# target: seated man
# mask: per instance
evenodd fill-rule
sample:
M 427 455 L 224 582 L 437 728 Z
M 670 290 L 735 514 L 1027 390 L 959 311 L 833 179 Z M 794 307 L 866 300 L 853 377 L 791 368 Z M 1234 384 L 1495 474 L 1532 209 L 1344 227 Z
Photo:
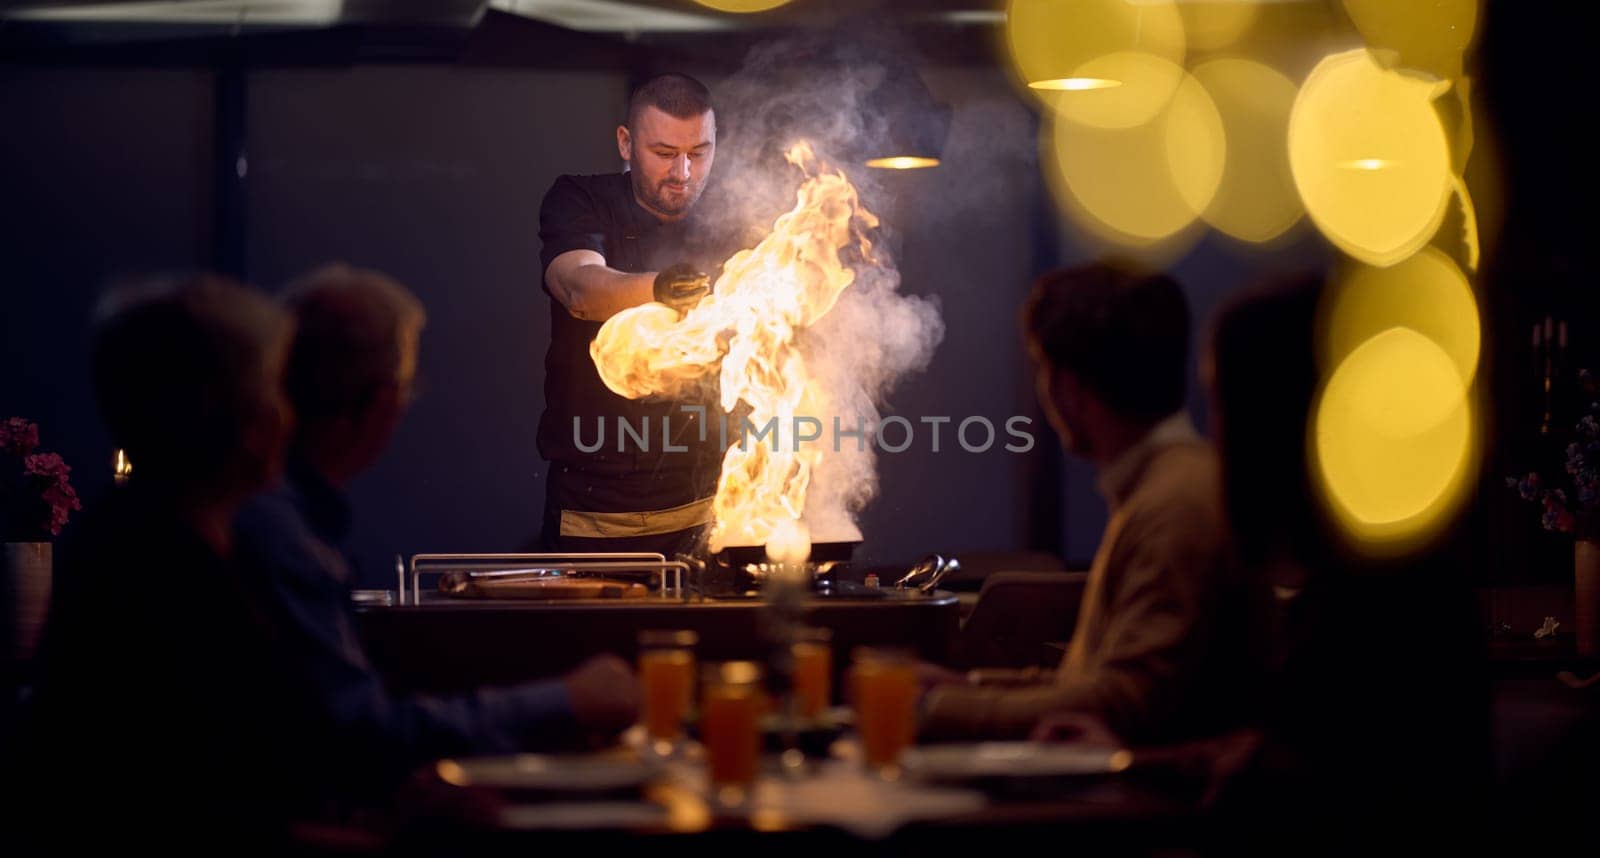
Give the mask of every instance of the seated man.
M 33 823 L 93 807 L 93 825 L 36 831 L 64 853 L 75 838 L 102 842 L 107 830 L 130 842 L 157 836 L 164 847 L 244 833 L 257 846 L 282 835 L 296 772 L 290 735 L 307 714 L 276 654 L 272 630 L 253 604 L 234 556 L 233 516 L 245 500 L 279 475 L 292 418 L 280 384 L 293 328 L 289 316 L 260 294 L 217 278 L 203 276 L 114 291 L 99 307 L 93 336 L 92 381 L 112 441 L 126 449 L 137 470 L 128 484 L 90 508 L 63 549 L 44 635 L 27 798 L 43 806 L 17 818 Z
M 1052 681 L 1021 687 L 934 686 L 924 700 L 922 735 L 930 739 L 1027 737 L 1044 715 L 1075 711 L 1101 720 L 1126 742 L 1157 743 L 1211 733 L 1230 727 L 1248 686 L 1248 613 L 1228 557 L 1220 505 L 1218 464 L 1212 448 L 1196 434 L 1183 410 L 1189 341 L 1188 307 L 1182 292 L 1171 278 L 1105 264 L 1048 273 L 1036 283 L 1025 314 L 1026 337 L 1038 367 L 1038 390 L 1046 414 L 1068 450 L 1093 462 L 1111 514 L 1093 563 L 1072 641 Z
M 342 487 L 372 464 L 386 448 L 409 401 L 425 313 L 411 292 L 382 274 L 334 264 L 315 271 L 289 289 L 284 298 L 298 324 L 288 364 L 287 387 L 298 417 L 283 485 L 251 501 L 239 518 L 240 549 L 267 603 L 285 630 L 280 646 L 310 690 L 326 729 L 313 739 L 338 750 L 346 783 L 329 785 L 342 790 L 386 787 L 424 761 L 447 755 L 506 752 L 575 740 L 586 734 L 615 734 L 637 716 L 636 686 L 629 667 L 615 656 L 595 656 L 563 679 L 449 697 L 390 695 L 368 660 L 355 631 L 350 599 L 350 566 L 340 549 L 352 517 Z

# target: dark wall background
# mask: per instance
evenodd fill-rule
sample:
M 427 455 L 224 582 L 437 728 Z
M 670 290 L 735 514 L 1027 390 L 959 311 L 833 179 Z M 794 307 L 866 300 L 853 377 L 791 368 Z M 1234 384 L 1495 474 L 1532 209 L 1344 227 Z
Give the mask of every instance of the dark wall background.
M 312 266 L 335 259 L 386 270 L 409 285 L 429 308 L 421 365 L 425 389 L 384 460 L 352 486 L 358 517 L 354 545 L 368 583 L 390 584 L 395 553 L 516 550 L 535 534 L 543 504 L 542 465 L 534 448 L 550 307 L 537 282 L 537 212 L 543 191 L 562 172 L 601 172 L 617 168 L 611 136 L 629 84 L 626 72 L 471 68 L 434 63 L 259 69 L 245 73 L 244 277 L 272 291 Z M 215 75 L 200 70 L 5 68 L 5 205 L 6 349 L 14 357 L 6 374 L 5 410 L 39 419 L 45 442 L 76 466 L 75 483 L 90 496 L 108 485 L 110 447 L 94 413 L 85 362 L 87 324 L 94 299 L 113 278 L 212 264 Z M 939 297 L 949 330 L 931 366 L 896 389 L 885 413 L 986 417 L 1003 430 L 1007 417 L 1034 411 L 1015 316 L 1033 269 L 1037 197 L 1031 151 L 1032 117 L 993 70 L 948 69 L 929 75 L 955 110 L 944 171 L 892 175 L 905 290 Z M 929 550 L 1000 550 L 1025 544 L 1030 458 L 1004 452 L 966 453 L 955 443 L 950 426 L 939 455 L 922 439 L 904 454 L 882 456 L 881 495 L 863 517 L 863 559 L 907 563 Z M 959 210 L 933 204 L 951 174 L 984 177 Z M 996 149 L 997 126 L 1023 144 Z M 1040 447 L 1053 442 L 1039 423 Z
M 541 195 L 558 173 L 614 170 L 612 132 L 629 83 L 643 66 L 672 61 L 635 46 L 510 24 L 474 33 L 466 49 L 429 57 L 287 61 L 296 51 L 281 46 L 273 61 L 245 65 L 240 88 L 247 171 L 236 185 L 244 277 L 270 290 L 313 265 L 337 259 L 386 270 L 410 285 L 429 307 L 421 367 L 427 387 L 385 459 L 353 487 L 358 516 L 355 544 L 368 584 L 391 587 L 393 555 L 425 551 L 512 551 L 534 534 L 542 509 L 542 467 L 534 448 L 550 307 L 537 285 L 536 215 Z M 1039 417 L 1015 322 L 1030 279 L 1046 266 L 1087 260 L 1097 250 L 1060 229 L 1036 166 L 1036 120 L 992 63 L 959 56 L 923 67 L 928 87 L 955 110 L 943 168 L 888 176 L 905 290 L 939 298 L 948 331 L 930 367 L 894 390 L 885 413 L 987 417 L 999 427 L 1013 414 L 1033 415 L 1039 446 L 1029 455 L 967 453 L 951 442 L 936 456 L 921 441 L 906 453 L 881 457 L 881 495 L 864 514 L 861 560 L 903 564 L 930 550 L 969 552 L 1042 547 L 1087 564 L 1105 517 L 1088 467 L 1063 459 Z M 0 280 L 5 368 L 0 373 L 0 412 L 38 419 L 46 447 L 65 454 L 86 496 L 108 485 L 110 447 L 94 413 L 86 382 L 86 321 L 95 296 L 113 278 L 218 262 L 217 169 L 218 55 L 204 53 L 170 68 L 160 51 L 123 46 L 116 62 L 33 58 L 0 66 Z M 1505 200 L 1505 236 L 1483 277 L 1490 411 L 1526 400 L 1526 346 L 1513 335 L 1555 306 L 1572 318 L 1574 341 L 1593 340 L 1593 302 L 1578 252 L 1593 218 L 1570 204 L 1572 169 L 1545 151 L 1580 162 L 1579 112 L 1556 110 L 1557 94 L 1530 84 L 1553 62 L 1577 67 L 1579 51 L 1551 50 L 1540 67 L 1527 66 L 1521 38 L 1559 38 L 1515 19 L 1516 4 L 1495 4 L 1483 46 L 1485 115 L 1512 115 L 1492 141 L 1518 191 Z M 1210 312 L 1231 289 L 1272 272 L 1327 264 L 1325 245 L 1304 229 L 1265 252 L 1209 237 L 1172 266 L 1192 296 L 1198 345 Z M 1485 507 L 1495 509 L 1497 553 L 1473 552 L 1479 566 L 1561 546 L 1528 535 L 1498 493 L 1487 490 L 1470 527 L 1480 540 Z M 1514 456 L 1495 433 L 1484 483 L 1491 490 Z M 1197 391 L 1190 400 L 1202 429 L 1208 415 Z M 950 183 L 962 183 L 961 206 L 948 205 Z
M 384 459 L 351 488 L 359 519 L 353 540 L 367 580 L 391 584 L 394 553 L 513 551 L 537 533 L 543 503 L 542 464 L 533 445 L 543 404 L 543 357 L 549 334 L 549 301 L 539 287 L 537 225 L 542 193 L 563 172 L 593 173 L 615 169 L 615 148 L 609 139 L 627 92 L 622 73 L 453 68 L 439 65 L 381 65 L 346 69 L 268 70 L 249 77 L 248 278 L 273 287 L 318 264 L 337 259 L 390 272 L 412 288 L 430 311 L 419 366 L 426 387 Z
M 75 470 L 72 478 L 80 494 L 93 495 L 111 483 L 111 447 L 97 419 L 88 387 L 87 320 L 101 285 L 120 276 L 207 265 L 211 255 L 211 165 L 214 79 L 210 71 L 0 67 L 0 327 L 5 369 L 0 370 L 0 411 L 37 420 L 44 449 L 59 452 Z

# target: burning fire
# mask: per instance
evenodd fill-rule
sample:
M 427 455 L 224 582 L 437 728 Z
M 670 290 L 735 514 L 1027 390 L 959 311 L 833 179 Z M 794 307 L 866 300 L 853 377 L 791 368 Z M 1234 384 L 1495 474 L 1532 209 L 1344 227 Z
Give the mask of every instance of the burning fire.
M 798 340 L 801 332 L 827 314 L 856 277 L 846 259 L 873 265 L 873 248 L 866 234 L 879 220 L 859 203 L 857 192 L 844 175 L 821 164 L 804 141 L 788 149 L 787 160 L 805 173 L 794 208 L 777 219 L 771 232 L 753 248 L 740 251 L 727 261 L 711 295 L 680 320 L 674 310 L 656 302 L 631 308 L 607 320 L 590 349 L 602 380 L 617 394 L 634 400 L 651 395 L 678 397 L 719 371 L 722 408 L 730 413 L 741 399 L 750 410 L 749 422 L 759 429 L 775 418 L 781 433 L 789 432 L 795 417 L 822 414 L 829 399 L 809 370 Z M 738 428 L 731 425 L 716 496 L 710 547 L 715 552 L 729 545 L 765 545 L 781 525 L 801 519 L 813 472 L 825 453 L 817 441 L 798 444 L 786 434 L 774 450 L 770 439 L 737 444 Z

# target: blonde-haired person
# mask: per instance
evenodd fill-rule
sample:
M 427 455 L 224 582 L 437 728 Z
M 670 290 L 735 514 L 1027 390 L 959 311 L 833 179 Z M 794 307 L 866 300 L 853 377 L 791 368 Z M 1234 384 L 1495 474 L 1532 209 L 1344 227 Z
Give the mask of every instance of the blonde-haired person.
M 343 488 L 382 455 L 410 402 L 425 311 L 407 288 L 379 272 L 334 263 L 307 274 L 287 289 L 282 301 L 299 323 L 288 363 L 287 388 L 299 417 L 284 484 L 250 502 L 239 519 L 241 548 L 285 634 L 283 646 L 316 702 L 320 728 L 304 739 L 332 764 L 326 783 L 332 799 L 378 798 L 417 765 L 441 756 L 515 751 L 572 742 L 593 734 L 613 734 L 632 722 L 638 708 L 632 670 L 615 656 L 595 656 L 562 678 L 452 696 L 398 695 L 386 689 L 367 658 L 356 633 L 350 599 L 351 563 L 342 549 L 352 518 Z

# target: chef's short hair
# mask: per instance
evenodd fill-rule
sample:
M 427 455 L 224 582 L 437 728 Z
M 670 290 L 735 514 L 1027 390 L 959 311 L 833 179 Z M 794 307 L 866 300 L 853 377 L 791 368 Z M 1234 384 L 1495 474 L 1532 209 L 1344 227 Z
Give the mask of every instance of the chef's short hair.
M 1024 312 L 1024 326 L 1033 354 L 1053 367 L 1069 371 L 1113 410 L 1129 419 L 1157 421 L 1181 409 L 1185 400 L 1190 334 L 1189 308 L 1182 289 L 1172 277 L 1121 261 L 1103 261 L 1079 267 L 1048 272 L 1037 280 Z
M 423 305 L 406 287 L 381 272 L 335 263 L 319 267 L 288 285 L 281 299 L 297 320 L 297 329 L 286 376 L 287 390 L 299 416 L 309 419 L 359 413 L 384 384 L 395 383 L 408 363 L 414 370 L 418 336 L 427 319 Z
M 668 73 L 651 78 L 633 90 L 628 105 L 626 124 L 630 130 L 636 128 L 637 119 L 646 107 L 654 107 L 676 118 L 689 119 L 697 117 L 713 109 L 710 91 L 705 85 L 693 77 L 679 73 Z
M 117 285 L 102 298 L 94 312 L 91 354 L 92 381 L 99 409 L 115 444 L 125 450 L 140 472 L 164 481 L 186 482 L 216 476 L 236 452 L 244 431 L 281 397 L 281 368 L 294 326 L 291 317 L 262 293 L 226 278 L 209 274 L 186 274 Z

